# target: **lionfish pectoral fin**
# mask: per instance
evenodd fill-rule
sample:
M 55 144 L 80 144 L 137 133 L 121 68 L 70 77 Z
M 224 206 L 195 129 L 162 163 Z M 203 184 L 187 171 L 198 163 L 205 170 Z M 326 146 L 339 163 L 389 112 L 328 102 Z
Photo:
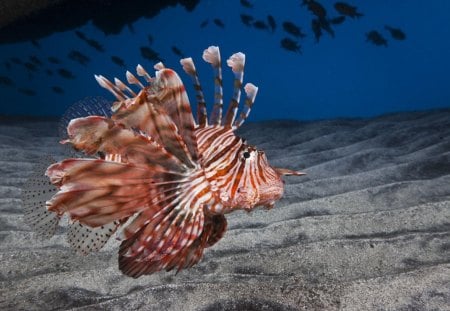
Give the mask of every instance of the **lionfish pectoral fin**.
M 59 190 L 47 203 L 48 210 L 60 215 L 67 213 L 72 220 L 77 220 L 82 224 L 91 227 L 103 226 L 128 217 L 146 208 L 148 199 L 153 195 L 156 187 L 162 182 L 166 184 L 171 180 L 177 180 L 179 176 L 167 172 L 148 169 L 145 165 L 107 161 L 99 159 L 68 159 L 61 162 L 51 165 L 46 172 L 52 183 L 58 186 Z
M 24 211 L 24 222 L 30 226 L 38 235 L 44 238 L 49 238 L 53 236 L 58 226 L 60 216 L 53 212 L 47 210 L 46 203 L 58 190 L 43 173 L 50 164 L 55 163 L 54 159 L 48 156 L 38 160 L 33 170 L 33 172 L 22 188 L 21 198 Z
M 122 242 L 119 253 L 119 267 L 122 272 L 127 275 L 135 278 L 145 274 L 150 274 L 164 269 L 169 271 L 175 268 L 178 270 L 189 267 L 200 259 L 203 252 L 204 243 L 199 243 L 199 238 L 204 230 L 204 214 L 201 209 L 193 210 L 186 206 L 180 205 L 179 198 L 175 198 L 161 209 L 143 211 L 125 230 L 129 230 L 127 239 Z M 134 233 L 130 232 L 136 230 L 136 223 L 143 226 Z
M 298 171 L 282 168 L 274 168 L 275 171 L 281 176 L 288 176 L 292 175 L 299 176 L 306 175 L 306 173 Z
M 211 193 L 202 174 L 179 185 L 175 189 L 169 188 L 159 200 L 153 199 L 151 207 L 141 212 L 124 230 L 124 240 L 121 245 L 119 253 L 119 267 L 124 274 L 134 277 L 152 273 L 156 271 L 165 270 L 169 271 L 173 269 L 180 270 L 190 267 L 202 259 L 204 249 L 216 243 L 222 236 L 226 229 L 226 219 L 221 215 L 211 215 L 204 209 L 205 203 L 211 200 Z
M 206 247 L 210 247 L 217 243 L 223 236 L 226 231 L 227 227 L 227 221 L 224 215 L 218 214 L 220 215 L 213 215 L 209 217 L 208 218 L 206 225 L 211 227 L 208 237 Z

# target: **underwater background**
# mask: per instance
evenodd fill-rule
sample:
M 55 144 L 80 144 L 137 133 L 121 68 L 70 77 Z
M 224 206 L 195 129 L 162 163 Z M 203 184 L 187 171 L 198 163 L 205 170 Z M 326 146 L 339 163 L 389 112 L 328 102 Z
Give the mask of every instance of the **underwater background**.
M 450 59 L 450 0 L 343 0 L 126 0 L 0 0 L 0 261 L 0 310 L 127 310 L 212 311 L 271 310 L 275 311 L 320 310 L 450 310 Z M 95 81 L 94 73 L 126 81 L 125 70 L 135 73 L 137 63 L 153 74 L 153 65 L 160 61 L 180 74 L 195 110 L 195 99 L 190 77 L 184 73 L 178 60 L 183 57 L 194 58 L 209 108 L 213 107 L 213 70 L 202 59 L 203 50 L 212 45 L 221 47 L 225 108 L 232 95 L 233 76 L 224 61 L 238 50 L 246 54 L 244 83 L 251 82 L 260 88 L 249 119 L 236 133 L 266 154 L 270 165 L 306 172 L 305 176 L 286 176 L 283 196 L 271 210 L 237 211 L 226 215 L 228 230 L 218 243 L 206 249 L 201 262 L 178 273 L 162 271 L 135 279 L 122 274 L 118 265 L 119 240 L 114 236 L 100 251 L 82 257 L 70 246 L 91 245 L 88 239 L 76 241 L 70 236 L 77 224 L 61 221 L 52 237 L 44 240 L 25 222 L 28 208 L 42 211 L 51 196 L 43 173 L 48 166 L 49 156 L 57 160 L 73 156 L 73 151 L 59 144 L 71 113 L 61 117 L 71 105 L 75 114 L 94 101 L 86 98 L 101 96 L 112 102 L 115 98 Z
M 448 17 L 450 2 L 445 0 L 373 1 L 322 1 L 218 0 L 178 1 L 57 1 L 45 9 L 4 25 L 0 30 L 0 92 L 2 96 L 0 115 L 61 116 L 69 106 L 88 96 L 101 96 L 113 100 L 112 95 L 99 87 L 94 78 L 94 74 L 101 74 L 110 79 L 117 77 L 125 82 L 125 70 L 133 72 L 139 63 L 151 73 L 153 65 L 159 61 L 179 72 L 188 90 L 193 104 L 193 91 L 189 78 L 181 69 L 179 58 L 194 57 L 210 106 L 212 102 L 213 78 L 211 68 L 201 60 L 202 50 L 211 45 L 219 45 L 224 60 L 234 52 L 241 51 L 247 55 L 245 81 L 254 83 L 259 89 L 255 108 L 250 117 L 250 121 L 274 119 L 293 119 L 310 120 L 343 117 L 369 117 L 391 112 L 422 110 L 450 106 L 450 90 L 448 76 L 450 69 L 450 21 Z M 225 104 L 231 96 L 232 77 L 229 70 L 224 70 Z

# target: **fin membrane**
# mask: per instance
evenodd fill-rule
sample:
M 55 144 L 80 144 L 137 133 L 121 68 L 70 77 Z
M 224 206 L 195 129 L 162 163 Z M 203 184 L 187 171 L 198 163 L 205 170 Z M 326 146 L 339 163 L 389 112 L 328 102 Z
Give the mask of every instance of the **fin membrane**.
M 46 157 L 41 159 L 40 159 L 33 169 L 33 173 L 22 188 L 21 198 L 23 203 L 24 215 L 24 222 L 28 225 L 40 236 L 44 238 L 49 238 L 53 236 L 58 226 L 60 218 L 56 213 L 47 210 L 46 205 L 46 201 L 50 200 L 57 192 L 57 188 L 51 183 L 49 179 L 44 173 L 49 165 L 56 161 L 50 157 Z
M 70 225 L 67 234 L 67 240 L 71 247 L 78 253 L 84 255 L 100 250 L 107 242 L 109 239 L 115 232 L 120 224 L 119 220 L 99 227 L 94 228 L 84 225 L 77 221 Z

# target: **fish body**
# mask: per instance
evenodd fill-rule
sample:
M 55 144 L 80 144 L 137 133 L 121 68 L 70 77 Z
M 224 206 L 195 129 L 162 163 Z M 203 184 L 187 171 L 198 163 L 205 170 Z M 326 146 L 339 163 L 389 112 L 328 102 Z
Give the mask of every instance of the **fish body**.
M 390 32 L 391 37 L 397 40 L 404 40 L 406 39 L 406 35 L 401 29 L 392 27 L 387 25 L 386 24 L 385 29 Z
M 386 47 L 388 46 L 387 40 L 377 31 L 375 30 L 369 31 L 371 32 L 366 33 L 366 41 L 368 41 L 374 44 L 375 45 L 380 46 L 382 45 Z
M 246 99 L 242 111 L 238 114 L 246 55 L 239 53 L 233 54 L 227 61 L 235 76 L 233 96 L 227 110 L 223 113 L 221 62 L 218 47 L 210 47 L 204 51 L 203 57 L 214 69 L 215 99 L 210 116 L 207 115 L 206 104 L 192 58 L 181 59 L 182 68 L 193 78 L 197 101 L 197 111 L 195 119 L 184 86 L 176 72 L 158 62 L 156 76 L 152 77 L 139 65 L 136 72 L 148 83 L 144 83 L 127 71 L 128 85 L 117 79 L 112 82 L 101 76 L 96 76 L 97 82 L 117 98 L 111 108 L 113 115 L 92 115 L 71 120 L 67 127 L 68 138 L 62 142 L 82 151 L 89 157 L 67 159 L 51 165 L 45 170 L 50 183 L 40 180 L 23 191 L 27 222 L 45 235 L 55 230 L 55 224 L 66 213 L 73 222 L 69 229 L 69 243 L 83 254 L 100 249 L 114 232 L 120 229 L 119 269 L 126 275 L 136 277 L 162 270 L 182 269 L 190 267 L 201 259 L 204 249 L 211 246 L 221 239 L 227 228 L 225 214 L 238 210 L 250 211 L 259 206 L 272 208 L 283 192 L 282 175 L 300 175 L 304 173 L 270 166 L 264 152 L 248 144 L 234 133 L 249 116 L 258 88 L 249 82 L 245 86 Z M 131 84 L 140 88 L 137 93 L 131 89 Z M 45 210 L 38 210 L 43 201 L 46 206 Z
M 352 18 L 358 18 L 363 16 L 363 14 L 359 12 L 358 11 L 357 7 L 355 6 L 350 5 L 344 2 L 336 2 L 334 5 L 336 11 L 345 16 L 348 16 Z

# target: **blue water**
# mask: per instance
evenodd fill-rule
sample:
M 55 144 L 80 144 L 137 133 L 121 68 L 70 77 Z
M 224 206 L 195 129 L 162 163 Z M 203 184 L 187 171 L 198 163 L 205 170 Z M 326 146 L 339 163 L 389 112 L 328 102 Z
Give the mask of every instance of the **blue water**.
M 53 34 L 38 40 L 41 47 L 37 48 L 29 42 L 0 45 L 0 64 L 14 56 L 26 61 L 33 54 L 43 61 L 36 72 L 28 72 L 23 65 L 12 64 L 10 70 L 0 65 L 0 76 L 9 76 L 14 82 L 14 86 L 0 85 L 1 99 L 0 114 L 15 115 L 60 115 L 73 103 L 87 96 L 103 96 L 112 100 L 113 96 L 96 84 L 93 74 L 102 74 L 111 79 L 116 76 L 124 80 L 125 69 L 111 62 L 112 55 L 122 58 L 131 72 L 139 63 L 152 72 L 153 63 L 141 56 L 140 46 L 148 46 L 158 52 L 166 66 L 177 70 L 186 84 L 193 104 L 194 100 L 189 78 L 182 72 L 178 57 L 170 48 L 175 45 L 187 56 L 193 56 L 205 90 L 213 89 L 212 71 L 201 59 L 202 51 L 210 45 L 219 45 L 224 60 L 234 52 L 241 51 L 247 55 L 245 80 L 260 87 L 250 121 L 284 118 L 308 120 L 342 117 L 367 117 L 391 112 L 429 109 L 450 106 L 450 81 L 448 77 L 450 70 L 450 0 L 407 0 L 348 1 L 365 15 L 358 19 L 346 19 L 343 24 L 334 26 L 335 39 L 325 32 L 317 44 L 310 26 L 313 15 L 298 1 L 249 0 L 254 8 L 244 8 L 238 0 L 202 0 L 191 13 L 181 6 L 164 9 L 159 15 L 150 19 L 142 18 L 122 30 L 118 35 L 106 35 L 89 23 L 72 30 Z M 300 26 L 307 37 L 300 40 L 302 54 L 285 50 L 280 45 L 280 39 L 287 37 L 295 39 L 281 28 L 282 21 L 290 21 Z M 246 14 L 265 21 L 269 13 L 275 18 L 278 28 L 273 32 L 246 26 L 241 22 L 240 14 Z M 376 29 L 388 40 L 388 46 L 378 46 L 366 41 L 366 33 Z M 98 52 L 75 35 L 75 30 L 82 31 L 87 37 L 100 41 L 106 52 Z M 84 66 L 68 58 L 70 50 L 78 50 L 89 57 L 90 61 Z M 224 84 L 225 104 L 231 96 L 232 77 L 224 64 Z M 399 28 L 406 34 L 406 40 L 394 40 L 384 28 L 384 24 Z M 331 18 L 339 15 L 332 6 L 336 1 L 320 0 Z M 55 71 L 59 68 L 66 68 L 75 75 L 76 79 L 65 79 Z M 29 96 L 18 92 L 19 87 L 34 90 L 37 95 Z M 62 65 L 51 64 L 47 59 L 50 55 L 61 59 Z M 214 18 L 220 18 L 226 27 L 222 28 L 213 23 Z M 51 90 L 53 86 L 61 87 L 65 93 L 59 94 Z M 208 23 L 203 29 L 199 26 L 206 19 Z M 153 44 L 148 43 L 148 35 L 153 36 Z M 50 77 L 46 72 L 47 68 L 53 72 Z M 212 103 L 211 91 L 206 94 Z

